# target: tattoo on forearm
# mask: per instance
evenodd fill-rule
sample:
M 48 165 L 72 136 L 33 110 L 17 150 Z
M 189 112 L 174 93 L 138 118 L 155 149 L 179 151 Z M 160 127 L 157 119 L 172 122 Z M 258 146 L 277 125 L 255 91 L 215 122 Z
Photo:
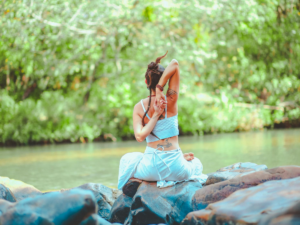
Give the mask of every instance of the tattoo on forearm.
M 172 95 L 177 95 L 179 94 L 175 91 L 171 89 L 168 89 L 166 95 L 172 97 L 174 96 Z
M 166 148 L 168 148 L 172 146 L 172 143 L 168 142 L 168 138 L 164 140 L 164 143 L 159 144 L 158 143 L 157 148 L 161 147 Z

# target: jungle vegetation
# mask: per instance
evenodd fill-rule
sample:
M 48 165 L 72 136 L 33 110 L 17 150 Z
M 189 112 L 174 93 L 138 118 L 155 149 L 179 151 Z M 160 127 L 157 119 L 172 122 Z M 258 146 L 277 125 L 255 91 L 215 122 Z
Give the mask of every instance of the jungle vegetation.
M 5 144 L 13 143 L 18 144 L 60 142 L 64 141 L 81 142 L 97 140 L 119 140 L 133 138 L 132 111 L 134 106 L 140 99 L 150 95 L 144 83 L 144 76 L 148 64 L 168 50 L 168 56 L 161 61 L 165 67 L 174 58 L 178 60 L 181 72 L 181 86 L 179 103 L 178 101 L 180 133 L 199 135 L 206 133 L 245 131 L 299 121 L 300 115 L 300 0 L 169 0 L 156 0 L 152 1 L 128 0 L 121 1 L 113 0 L 47 0 L 4 0 L 0 4 L 0 143 Z

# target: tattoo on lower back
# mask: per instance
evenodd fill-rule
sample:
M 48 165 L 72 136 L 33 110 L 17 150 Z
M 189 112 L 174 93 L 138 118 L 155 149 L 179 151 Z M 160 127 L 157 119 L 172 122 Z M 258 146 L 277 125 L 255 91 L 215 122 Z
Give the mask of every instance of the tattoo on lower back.
M 166 95 L 172 97 L 174 96 L 172 95 L 176 95 L 179 94 L 175 91 L 171 89 L 168 89 Z
M 168 148 L 172 146 L 172 143 L 168 142 L 168 138 L 166 139 L 164 139 L 164 143 L 161 143 L 157 145 L 157 148 L 161 147 L 160 148 L 162 147 L 165 148 Z

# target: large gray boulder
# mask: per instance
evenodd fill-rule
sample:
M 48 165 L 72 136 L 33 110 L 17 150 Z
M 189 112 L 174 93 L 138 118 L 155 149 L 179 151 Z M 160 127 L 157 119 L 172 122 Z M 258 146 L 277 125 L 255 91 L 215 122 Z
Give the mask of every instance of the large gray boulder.
M 222 168 L 213 173 L 210 173 L 206 182 L 206 185 L 208 185 L 212 184 L 231 179 L 237 176 L 243 176 L 254 172 L 263 170 L 267 169 L 267 166 L 265 165 L 258 165 L 254 163 L 248 162 L 241 163 L 240 161 L 240 163 L 236 163 L 232 165 L 225 167 Z
M 236 191 L 223 200 L 209 205 L 205 209 L 189 213 L 181 224 L 184 225 L 213 224 L 224 225 L 233 224 L 231 225 L 240 224 L 249 225 L 258 224 L 259 221 L 264 221 L 264 217 L 268 217 L 271 213 L 280 211 L 283 212 L 298 203 L 300 198 L 300 177 L 295 177 L 297 178 L 269 181 L 249 188 Z M 262 224 L 275 224 L 268 221 L 269 223 L 262 222 Z M 293 223 L 284 223 L 287 225 L 291 225 Z M 286 221 L 291 221 L 289 216 Z M 298 204 L 295 209 L 299 210 Z
M 26 198 L 31 197 L 42 195 L 42 192 L 37 189 L 33 186 L 25 183 L 24 182 L 8 178 L 9 177 L 0 177 L 0 184 L 1 184 L 10 189 L 14 196 L 17 201 L 19 201 Z
M 143 225 L 164 223 L 165 224 L 179 224 L 188 213 L 192 211 L 191 201 L 193 196 L 196 191 L 202 188 L 202 185 L 198 182 L 194 182 L 192 181 L 179 183 L 173 186 L 165 188 L 158 188 L 156 182 L 151 182 L 143 181 L 138 188 L 133 198 L 130 197 L 123 194 L 118 198 L 112 208 L 110 221 L 127 224 L 136 224 Z
M 98 208 L 98 212 L 97 212 L 100 217 L 105 219 L 108 220 L 112 206 L 118 197 L 118 196 L 122 194 L 122 192 L 116 189 L 113 189 L 97 183 L 86 183 L 76 188 L 79 188 L 85 190 L 91 190 L 94 195 L 95 196 Z
M 109 218 L 109 221 L 113 223 L 116 222 L 124 224 L 129 214 L 132 203 L 132 197 L 130 197 L 124 194 L 123 194 L 119 196 L 112 207 Z
M 278 167 L 261 171 L 254 172 L 246 175 L 241 176 L 237 176 L 232 179 L 220 182 L 206 186 L 196 192 L 194 196 L 192 201 L 193 211 L 204 209 L 210 204 L 215 202 L 220 201 L 226 198 L 236 191 L 256 186 L 267 181 L 288 179 L 300 176 L 300 166 L 285 166 L 283 167 Z
M 11 203 L 5 200 L 0 200 L 0 224 L 3 225 L 72 225 L 78 225 L 85 219 L 96 212 L 97 207 L 95 198 L 92 192 L 90 191 L 78 189 L 74 189 L 63 193 L 56 192 L 25 199 L 15 203 Z

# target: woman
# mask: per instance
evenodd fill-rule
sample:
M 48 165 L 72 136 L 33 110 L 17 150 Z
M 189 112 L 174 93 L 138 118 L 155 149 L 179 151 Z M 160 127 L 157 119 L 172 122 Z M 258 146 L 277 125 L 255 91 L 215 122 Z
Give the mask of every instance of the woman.
M 131 177 L 149 181 L 157 181 L 157 186 L 161 188 L 171 186 L 178 182 L 189 180 L 196 180 L 203 182 L 207 179 L 206 175 L 202 174 L 203 167 L 199 159 L 195 158 L 193 153 L 189 153 L 183 154 L 179 146 L 178 141 L 179 130 L 178 129 L 178 110 L 177 103 L 179 91 L 180 75 L 178 62 L 174 59 L 170 62 L 166 69 L 159 64 L 161 59 L 166 56 L 167 52 L 165 55 L 157 58 L 155 63 L 151 62 L 148 66 L 145 76 L 145 82 L 150 92 L 150 95 L 135 105 L 133 113 L 133 125 L 135 137 L 138 142 L 147 141 L 147 146 L 144 154 L 136 152 L 126 154 L 121 158 L 119 172 L 119 179 L 118 188 L 121 189 Z M 169 80 L 168 91 L 165 96 L 162 89 Z

